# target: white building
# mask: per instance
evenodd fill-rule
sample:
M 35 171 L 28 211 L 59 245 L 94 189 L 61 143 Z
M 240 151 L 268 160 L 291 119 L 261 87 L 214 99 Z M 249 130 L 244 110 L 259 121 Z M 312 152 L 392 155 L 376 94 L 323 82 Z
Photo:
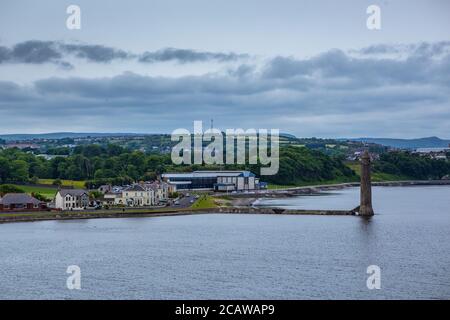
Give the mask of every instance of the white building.
M 419 148 L 414 151 L 414 153 L 421 155 L 419 156 L 424 156 L 428 157 L 432 159 L 443 160 L 447 160 L 447 153 L 450 152 L 450 148 Z
M 81 210 L 86 208 L 89 204 L 89 195 L 87 191 L 82 189 L 62 189 L 57 192 L 55 199 L 55 208 L 63 210 Z
M 155 197 L 155 202 L 158 203 L 164 202 L 168 200 L 170 193 L 173 192 L 173 187 L 169 185 L 169 184 L 165 182 L 156 181 L 151 183 L 147 183 L 143 185 L 145 189 L 150 189 L 154 191 Z
M 134 184 L 119 191 L 112 190 L 104 194 L 103 203 L 106 205 L 120 205 L 130 207 L 140 207 L 160 205 L 168 200 L 170 191 L 170 186 L 164 182 L 151 182 L 153 183 Z
M 155 195 L 154 190 L 148 188 L 144 188 L 143 185 L 135 184 L 126 188 L 121 191 L 120 196 L 115 197 L 115 205 L 121 205 L 133 207 L 152 206 L 156 204 Z

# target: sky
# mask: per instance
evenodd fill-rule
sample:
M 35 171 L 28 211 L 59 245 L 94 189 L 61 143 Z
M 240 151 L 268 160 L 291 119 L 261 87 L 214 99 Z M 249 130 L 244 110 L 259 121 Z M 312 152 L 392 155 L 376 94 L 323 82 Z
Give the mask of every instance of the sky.
M 169 133 L 178 128 L 192 129 L 194 120 L 203 120 L 206 128 L 213 118 L 215 128 L 276 129 L 302 137 L 385 137 L 408 138 L 435 136 L 450 139 L 450 0 L 381 0 L 304 1 L 298 0 L 167 0 L 127 1 L 1 0 L 0 5 L 0 133 L 101 132 Z M 67 7 L 74 4 L 81 8 L 81 30 L 71 30 L 66 27 Z M 381 11 L 381 30 L 369 30 L 366 25 L 369 5 L 378 5 Z

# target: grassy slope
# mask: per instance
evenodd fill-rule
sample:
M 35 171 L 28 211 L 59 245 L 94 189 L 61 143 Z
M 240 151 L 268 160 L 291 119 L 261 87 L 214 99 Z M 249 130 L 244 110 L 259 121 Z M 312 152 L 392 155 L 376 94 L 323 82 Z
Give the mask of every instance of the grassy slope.
M 57 191 L 57 188 L 55 187 L 39 187 L 35 186 L 19 185 L 14 185 L 17 187 L 23 190 L 27 193 L 29 194 L 34 193 L 38 193 L 50 199 L 52 199 L 55 195 Z
M 70 186 L 75 188 L 79 188 L 81 189 L 85 188 L 85 181 L 66 180 L 61 180 L 62 184 L 62 186 Z M 52 185 L 52 184 L 54 181 L 54 179 L 39 179 L 39 184 Z
M 372 172 L 372 181 L 376 182 L 387 181 L 396 181 L 411 180 L 411 178 L 407 176 L 401 175 L 397 175 L 385 173 L 376 172 Z M 356 172 L 359 177 L 360 173 L 360 165 L 357 163 L 347 163 L 346 165 Z
M 208 195 L 203 195 L 193 204 L 192 204 L 191 208 L 197 209 L 216 208 L 217 206 L 217 205 L 214 200 L 214 198 Z
M 308 186 L 321 185 L 332 184 L 336 184 L 348 182 L 358 182 L 360 173 L 360 164 L 353 162 L 349 162 L 345 164 L 357 173 L 358 178 L 354 180 L 345 180 L 337 179 L 333 180 L 312 182 L 306 182 L 298 184 L 292 185 L 283 185 L 269 184 L 267 189 L 282 189 L 295 187 Z M 372 172 L 372 181 L 376 182 L 389 181 L 397 181 L 412 180 L 410 177 L 402 175 L 397 175 L 385 173 L 376 172 Z

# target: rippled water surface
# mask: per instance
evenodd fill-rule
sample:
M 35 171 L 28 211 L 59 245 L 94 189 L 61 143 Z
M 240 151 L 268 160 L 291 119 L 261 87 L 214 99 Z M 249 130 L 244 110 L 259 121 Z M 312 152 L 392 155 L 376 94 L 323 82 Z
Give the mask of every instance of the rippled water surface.
M 357 217 L 343 216 L 241 215 L 212 214 L 170 217 L 58 221 L 0 224 L 0 298 L 51 299 L 147 299 L 219 299 L 226 298 L 273 299 L 321 299 L 354 298 L 366 299 L 403 298 L 450 298 L 450 187 L 378 187 L 373 190 L 376 215 L 369 220 Z M 294 208 L 328 209 L 348 209 L 357 206 L 359 197 L 358 188 L 333 191 L 324 195 L 260 201 L 262 205 L 273 205 Z M 366 286 L 366 270 L 368 265 L 378 265 L 381 269 L 381 290 L 368 290 Z M 81 290 L 67 290 L 66 285 L 68 265 L 78 265 L 81 269 Z

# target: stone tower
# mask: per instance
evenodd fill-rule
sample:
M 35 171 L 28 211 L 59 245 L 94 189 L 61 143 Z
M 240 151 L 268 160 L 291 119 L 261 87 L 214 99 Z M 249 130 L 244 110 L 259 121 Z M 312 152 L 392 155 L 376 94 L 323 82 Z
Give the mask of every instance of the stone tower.
M 364 216 L 371 216 L 375 214 L 372 207 L 371 181 L 371 168 L 370 170 L 371 161 L 370 156 L 367 150 L 365 150 L 361 158 L 361 172 L 360 195 L 360 202 L 359 215 Z

